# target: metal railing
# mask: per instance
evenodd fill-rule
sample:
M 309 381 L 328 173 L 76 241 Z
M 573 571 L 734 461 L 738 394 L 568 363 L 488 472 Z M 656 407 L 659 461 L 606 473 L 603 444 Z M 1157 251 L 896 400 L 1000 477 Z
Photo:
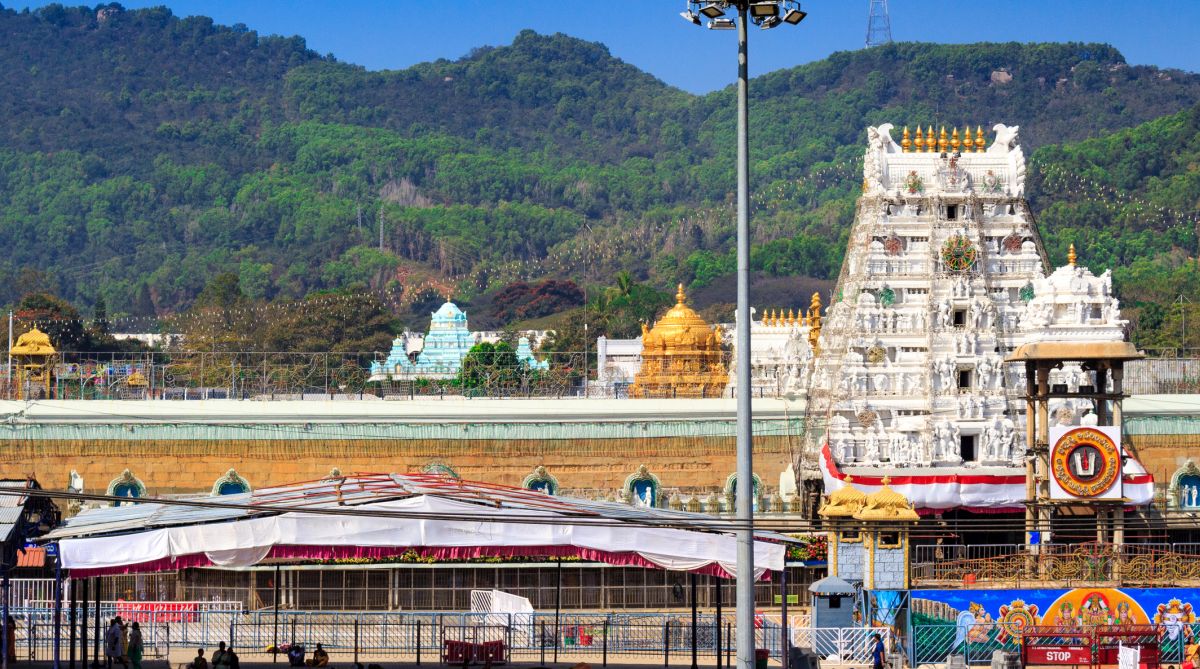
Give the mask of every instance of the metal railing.
M 790 639 L 793 646 L 810 649 L 823 658 L 822 666 L 841 664 L 864 665 L 871 664 L 874 645 L 872 638 L 874 634 L 879 634 L 886 648 L 893 648 L 892 629 L 887 627 L 816 628 L 793 626 L 791 630 Z
M 1119 581 L 1128 585 L 1177 583 L 1184 581 L 1200 581 L 1200 544 L 1192 543 L 1115 545 L 1107 544 L 977 545 L 914 546 L 911 574 L 913 582 L 920 584 L 1000 581 L 1010 583 L 1055 581 L 1070 584 L 1094 584 Z
M 59 399 L 342 399 L 442 397 L 566 397 L 627 398 L 625 384 L 598 382 L 595 351 L 538 353 L 533 360 L 519 361 L 513 353 L 475 354 L 456 373 L 443 370 L 410 371 L 386 364 L 386 354 L 371 352 L 203 352 L 174 350 L 165 352 L 125 353 L 93 353 L 61 352 L 53 355 L 50 396 Z M 1195 349 L 1147 349 L 1147 359 L 1127 362 L 1124 390 L 1132 394 L 1167 394 L 1200 393 L 1200 352 Z M 779 383 L 754 386 L 755 396 L 776 396 L 783 388 Z M 760 366 L 755 369 L 756 379 L 771 379 L 780 369 Z M 4 381 L 0 395 L 13 399 L 16 388 Z M 923 332 L 897 320 L 894 332 Z M 733 397 L 732 390 L 706 391 L 712 397 Z M 731 368 L 731 353 L 723 353 L 726 370 Z M 663 391 L 662 396 L 674 396 L 676 391 Z M 585 387 L 584 375 L 593 380 Z M 44 392 L 39 386 L 27 392 Z
M 369 612 L 251 611 L 209 609 L 187 613 L 148 611 L 133 615 L 142 629 L 146 657 L 167 657 L 172 647 L 212 648 L 223 640 L 241 655 L 268 655 L 297 643 L 310 652 L 318 642 L 339 662 L 361 655 L 401 656 L 437 663 L 447 641 L 503 641 L 510 658 L 526 661 L 580 659 L 607 664 L 609 658 L 662 661 L 664 666 L 689 664 L 694 651 L 697 657 L 733 659 L 736 643 L 733 615 L 698 614 L 694 629 L 690 613 L 555 613 Z M 43 661 L 53 658 L 54 628 L 53 608 L 13 608 L 19 658 Z M 794 618 L 791 636 L 794 645 L 807 644 L 850 662 L 862 662 L 869 652 L 869 635 L 876 631 L 886 634 L 887 630 L 853 629 L 796 630 Z M 779 620 L 760 616 L 756 621 L 756 648 L 767 649 L 776 661 L 781 657 L 782 637 Z M 60 625 L 60 658 L 69 658 L 72 635 L 70 612 L 64 609 Z M 77 657 L 83 657 L 82 612 L 76 611 L 74 639 Z M 89 610 L 87 652 L 96 652 L 95 615 Z M 118 613 L 116 608 L 103 606 L 100 620 L 106 622 Z
M 961 655 L 968 665 L 991 665 L 993 653 L 997 651 L 1016 653 L 1020 651 L 1020 625 L 1000 622 L 978 623 L 966 625 L 957 625 L 949 622 L 941 624 L 921 624 L 912 626 L 912 665 L 944 663 L 950 655 Z M 1179 664 L 1183 660 L 1186 644 L 1200 633 L 1200 623 L 1181 623 L 1172 625 L 1163 625 L 1159 643 L 1162 664 L 1172 663 Z M 1079 631 L 1086 631 L 1088 627 L 1079 627 Z

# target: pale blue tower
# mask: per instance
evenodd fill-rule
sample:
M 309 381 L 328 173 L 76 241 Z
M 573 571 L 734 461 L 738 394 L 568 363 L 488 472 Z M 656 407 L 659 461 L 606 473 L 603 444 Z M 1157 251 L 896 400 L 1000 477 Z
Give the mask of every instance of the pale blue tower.
M 520 337 L 518 341 L 518 346 L 516 350 L 516 356 L 519 362 L 531 370 L 546 370 L 549 366 L 549 361 L 544 360 L 540 361 L 535 357 L 532 351 L 530 342 L 527 337 Z
M 453 378 L 459 373 L 463 360 L 475 342 L 474 337 L 467 328 L 467 315 L 452 302 L 448 301 L 432 314 L 430 330 L 425 338 L 423 347 L 415 363 L 410 361 L 407 354 L 405 341 L 401 338 L 395 339 L 385 363 L 372 363 L 372 376 L 390 375 L 417 378 Z

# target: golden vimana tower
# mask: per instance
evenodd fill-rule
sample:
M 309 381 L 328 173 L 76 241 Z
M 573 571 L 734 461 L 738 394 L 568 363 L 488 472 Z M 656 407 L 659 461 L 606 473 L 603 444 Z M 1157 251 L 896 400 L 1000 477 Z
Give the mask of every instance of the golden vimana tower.
M 660 318 L 651 330 L 643 324 L 642 345 L 642 364 L 629 391 L 630 397 L 643 398 L 697 397 L 721 397 L 729 381 L 719 333 L 687 305 L 683 285 L 679 284 L 676 297 L 678 302 Z

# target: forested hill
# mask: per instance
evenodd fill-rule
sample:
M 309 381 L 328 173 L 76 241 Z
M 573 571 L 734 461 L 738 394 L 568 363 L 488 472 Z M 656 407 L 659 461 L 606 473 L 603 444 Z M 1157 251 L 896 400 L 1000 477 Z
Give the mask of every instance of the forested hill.
M 316 290 L 350 286 L 397 290 L 432 284 L 453 285 L 462 301 L 480 300 L 517 279 L 548 276 L 607 284 L 619 269 L 660 287 L 682 281 L 699 290 L 731 271 L 734 106 L 731 87 L 702 97 L 677 90 L 611 56 L 604 45 L 524 31 L 508 46 L 478 49 L 456 61 L 437 61 L 398 71 L 371 72 L 310 51 L 301 38 L 263 37 L 241 26 L 221 27 L 204 18 L 177 18 L 164 9 L 74 8 L 51 5 L 36 11 L 0 10 L 0 243 L 0 303 L 40 284 L 85 306 L 102 295 L 113 313 L 164 314 L 187 307 L 214 275 L 232 271 L 249 297 L 261 300 L 296 299 Z M 1189 108 L 1200 100 L 1200 76 L 1129 65 L 1109 46 L 1084 44 L 897 45 L 835 54 L 826 60 L 757 77 L 751 84 L 757 269 L 763 276 L 830 278 L 836 270 L 859 184 L 864 127 L 869 124 L 1019 124 L 1026 148 L 1101 136 Z M 1195 256 L 1194 236 L 1172 249 Z

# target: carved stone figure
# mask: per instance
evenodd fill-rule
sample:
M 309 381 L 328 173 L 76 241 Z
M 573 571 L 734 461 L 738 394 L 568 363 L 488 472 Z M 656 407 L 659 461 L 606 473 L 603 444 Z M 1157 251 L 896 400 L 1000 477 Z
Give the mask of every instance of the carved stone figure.
M 949 328 L 951 323 L 950 315 L 951 307 L 949 300 L 944 300 L 937 305 L 936 324 L 938 328 L 943 329 Z
M 986 327 L 986 316 L 987 308 L 985 302 L 982 298 L 977 298 L 971 304 L 969 313 L 972 327 L 977 328 Z
M 879 436 L 875 430 L 867 430 L 865 437 L 865 448 L 863 462 L 870 464 L 877 464 L 880 460 L 880 449 Z
M 892 464 L 901 465 L 908 464 L 910 458 L 909 447 L 910 443 L 908 435 L 903 433 L 893 433 L 890 438 L 889 451 L 889 459 Z
M 993 126 L 993 130 L 996 134 L 996 138 L 994 142 L 987 150 L 988 153 L 1007 153 L 1017 146 L 1019 135 L 1019 126 L 1008 126 L 1002 123 L 998 123 Z

